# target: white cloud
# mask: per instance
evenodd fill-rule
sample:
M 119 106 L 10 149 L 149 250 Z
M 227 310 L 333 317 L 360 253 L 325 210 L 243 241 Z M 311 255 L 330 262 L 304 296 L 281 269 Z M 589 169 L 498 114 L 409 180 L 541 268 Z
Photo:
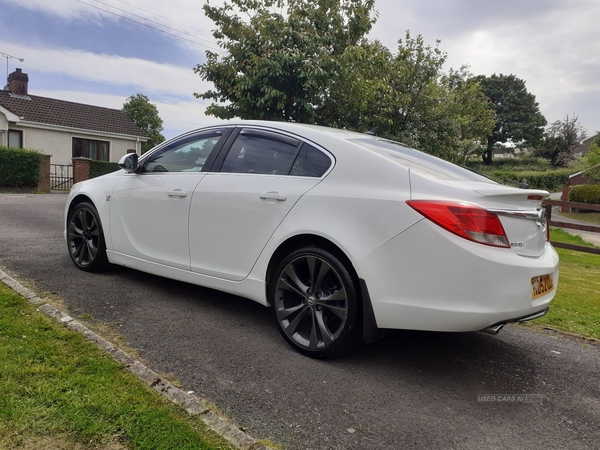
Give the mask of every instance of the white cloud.
M 199 76 L 193 73 L 192 68 L 158 63 L 142 59 L 102 54 L 70 49 L 35 48 L 21 45 L 9 44 L 14 52 L 25 57 L 28 69 L 56 75 L 112 85 L 121 85 L 132 86 L 144 92 L 149 91 L 160 94 L 171 94 L 181 96 L 189 96 L 194 92 L 201 91 L 208 88 L 208 84 L 202 82 Z M 8 43 L 0 42 L 0 46 L 8 46 Z
M 99 9 L 91 7 L 85 4 L 84 1 L 93 4 L 101 5 L 93 0 L 64 0 L 4 0 L 5 3 L 11 3 L 18 7 L 40 12 L 40 11 L 62 19 L 71 20 L 84 20 L 92 22 L 97 22 L 103 17 L 108 16 Z
M 489 75 L 494 73 L 513 74 L 526 81 L 528 91 L 536 95 L 542 112 L 550 122 L 564 118 L 566 114 L 578 114 L 583 125 L 590 131 L 600 128 L 600 108 L 595 107 L 600 101 L 600 57 L 597 26 L 600 21 L 600 3 L 596 0 L 544 0 L 525 5 L 520 9 L 517 1 L 475 3 L 465 0 L 451 0 L 420 2 L 416 0 L 399 3 L 392 0 L 378 0 L 376 6 L 382 13 L 373 34 L 394 50 L 397 39 L 403 37 L 405 29 L 410 28 L 413 35 L 422 33 L 427 43 L 434 45 L 436 39 L 441 39 L 441 49 L 449 54 L 447 67 L 458 67 L 467 63 L 473 73 Z M 424 14 L 425 6 L 431 13 Z
M 371 34 L 395 51 L 397 39 L 404 37 L 404 31 L 409 28 L 413 35 L 423 34 L 426 42 L 434 46 L 436 38 L 442 40 L 441 49 L 449 54 L 448 68 L 469 64 L 474 74 L 511 73 L 526 81 L 528 90 L 536 96 L 543 112 L 550 121 L 562 118 L 567 114 L 579 114 L 581 122 L 590 130 L 600 128 L 600 64 L 600 55 L 598 51 L 597 26 L 600 21 L 600 3 L 596 0 L 534 0 L 524 3 L 520 0 L 503 0 L 499 2 L 474 2 L 470 0 L 377 0 L 375 6 L 381 14 Z M 203 102 L 191 98 L 192 93 L 210 89 L 192 70 L 188 67 L 160 64 L 142 59 L 65 49 L 40 48 L 34 44 L 15 45 L 10 38 L 5 38 L 0 47 L 27 60 L 23 70 L 31 69 L 61 78 L 70 77 L 93 82 L 89 89 L 97 89 L 103 83 L 107 92 L 113 87 L 126 86 L 135 88 L 134 92 L 142 92 L 167 109 L 177 104 L 168 115 L 178 122 L 192 124 L 198 116 L 204 120 L 203 112 L 197 115 L 195 107 Z M 3 0 L 22 8 L 45 12 L 64 21 L 81 20 L 105 27 L 110 34 L 110 26 L 120 19 L 116 16 L 99 10 L 94 6 L 124 14 L 103 4 L 103 2 L 191 35 L 214 42 L 210 31 L 216 27 L 203 13 L 201 0 L 101 0 L 81 0 L 92 7 L 75 0 Z M 190 61 L 200 61 L 203 47 L 172 37 L 173 41 L 191 55 Z M 52 47 L 52 36 L 39 33 Z M 194 112 L 192 121 L 186 117 L 185 110 Z M 211 0 L 211 5 L 218 5 L 221 0 Z M 134 30 L 138 25 L 128 22 Z

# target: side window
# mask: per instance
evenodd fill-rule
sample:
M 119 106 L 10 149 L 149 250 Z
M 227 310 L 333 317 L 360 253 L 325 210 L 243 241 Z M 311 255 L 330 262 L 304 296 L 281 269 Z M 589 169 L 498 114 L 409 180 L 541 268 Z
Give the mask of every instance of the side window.
M 221 133 L 213 133 L 213 134 L 196 137 L 187 138 L 182 142 L 155 155 L 151 156 L 145 166 L 145 172 L 200 172 L 211 152 L 221 137 Z
M 304 144 L 293 165 L 290 174 L 296 176 L 321 177 L 329 168 L 332 162 L 330 158 L 321 151 L 309 144 Z
M 276 136 L 271 137 L 270 134 L 254 134 L 251 132 L 245 133 L 242 131 L 238 136 L 232 146 L 222 166 L 221 172 L 234 173 L 281 174 L 288 174 L 294 157 L 296 155 L 298 147 L 298 142 L 294 140 L 282 137 L 281 140 Z
M 19 130 L 8 130 L 8 147 L 13 148 L 23 148 L 23 132 Z

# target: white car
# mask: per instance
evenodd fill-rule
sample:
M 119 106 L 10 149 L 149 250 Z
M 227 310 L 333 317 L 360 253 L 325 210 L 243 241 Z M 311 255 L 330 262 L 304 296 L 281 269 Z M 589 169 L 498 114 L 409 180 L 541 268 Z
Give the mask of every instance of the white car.
M 506 323 L 532 319 L 545 314 L 556 291 L 558 279 L 558 255 L 548 241 L 548 226 L 542 202 L 548 192 L 506 186 L 440 159 L 372 135 L 292 123 L 244 121 L 200 129 L 169 140 L 140 157 L 128 154 L 119 163 L 123 170 L 76 184 L 69 195 L 65 213 L 65 235 L 72 260 L 81 270 L 96 271 L 110 263 L 239 295 L 271 307 L 282 336 L 295 348 L 308 356 L 321 357 L 339 355 L 362 341 L 373 342 L 387 329 L 410 329 L 455 332 L 482 330 L 495 333 Z

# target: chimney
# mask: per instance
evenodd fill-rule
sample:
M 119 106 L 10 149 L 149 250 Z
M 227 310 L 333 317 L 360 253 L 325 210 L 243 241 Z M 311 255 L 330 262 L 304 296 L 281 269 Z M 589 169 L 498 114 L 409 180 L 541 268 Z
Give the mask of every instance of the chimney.
M 28 95 L 28 75 L 22 72 L 21 68 L 17 68 L 14 72 L 10 73 L 8 77 L 8 90 L 12 93 L 18 95 Z

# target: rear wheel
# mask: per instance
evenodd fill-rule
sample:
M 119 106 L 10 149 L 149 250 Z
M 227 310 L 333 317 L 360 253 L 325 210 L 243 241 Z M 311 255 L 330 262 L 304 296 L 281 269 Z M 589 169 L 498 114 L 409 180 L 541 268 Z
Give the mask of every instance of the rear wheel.
M 358 345 L 358 293 L 350 272 L 338 258 L 329 252 L 316 247 L 306 247 L 294 251 L 283 260 L 272 278 L 269 295 L 275 318 L 282 336 L 298 351 L 311 357 L 322 358 L 341 355 Z
M 68 216 L 67 229 L 67 243 L 70 256 L 75 265 L 82 270 L 91 272 L 103 270 L 106 260 L 106 248 L 101 223 L 96 209 L 91 203 L 83 202 L 74 207 Z

